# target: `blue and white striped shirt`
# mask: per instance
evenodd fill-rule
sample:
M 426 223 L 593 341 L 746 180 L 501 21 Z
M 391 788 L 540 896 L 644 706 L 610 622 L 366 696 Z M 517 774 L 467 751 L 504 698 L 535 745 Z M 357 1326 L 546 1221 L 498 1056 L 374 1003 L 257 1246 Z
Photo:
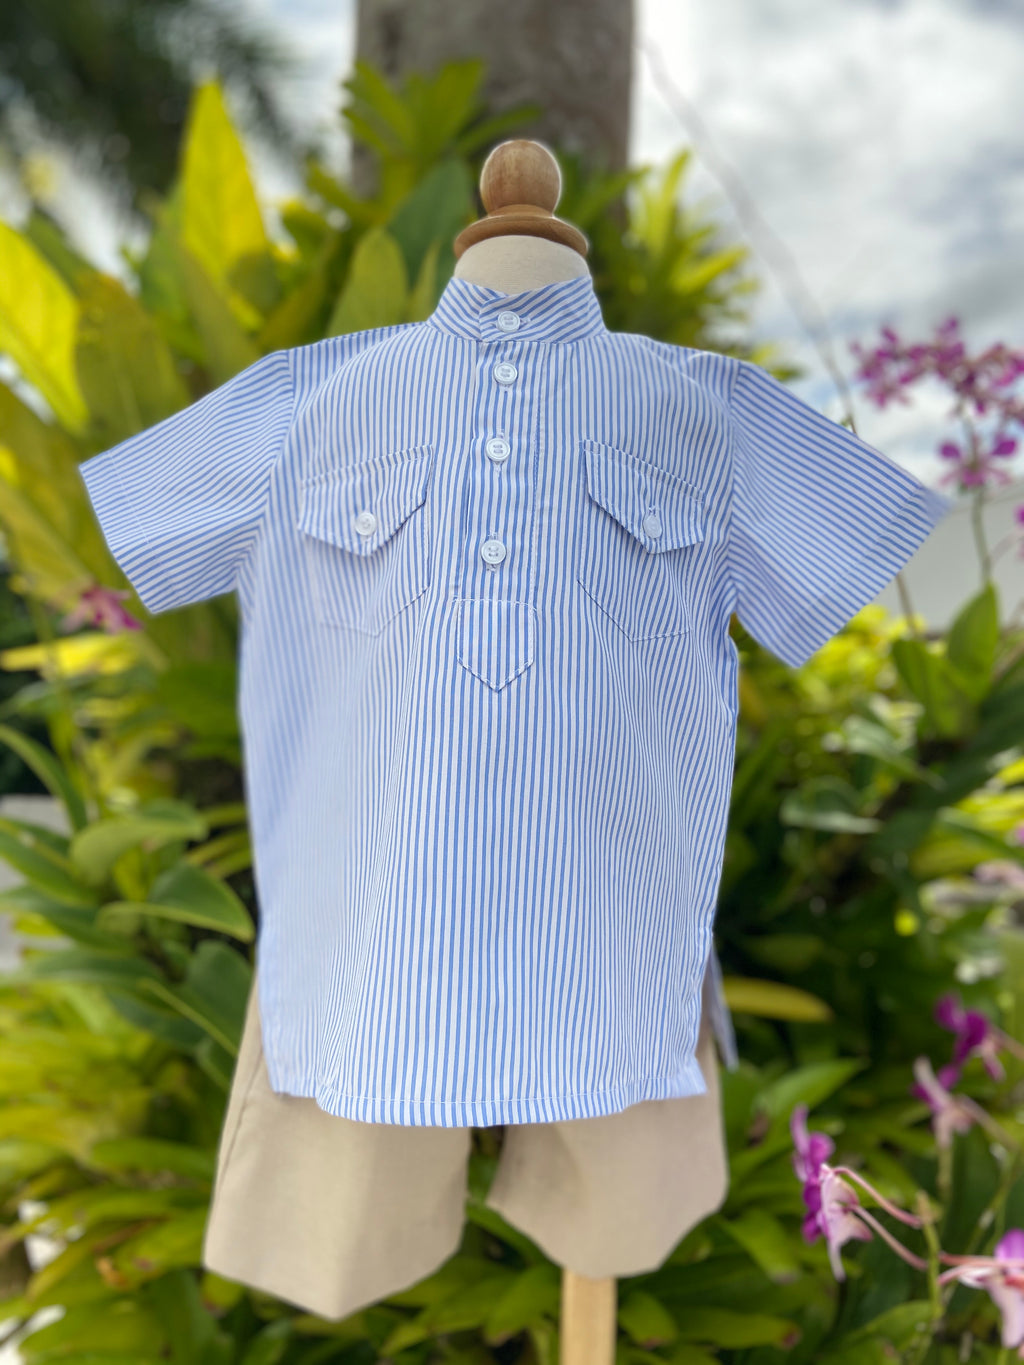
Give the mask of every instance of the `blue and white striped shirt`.
M 270 353 L 194 404 L 81 464 L 81 473 L 110 550 L 152 614 L 237 591 L 240 612 L 238 700 L 260 922 L 256 948 L 264 1047 L 271 1086 L 354 1120 L 463 1127 L 605 1115 L 644 1100 L 706 1093 L 695 1052 L 723 851 L 737 715 L 737 653 L 728 631 L 731 613 L 784 662 L 800 665 L 893 577 L 949 503 L 750 362 L 606 329 L 590 274 L 509 295 L 452 277 L 430 317 Z

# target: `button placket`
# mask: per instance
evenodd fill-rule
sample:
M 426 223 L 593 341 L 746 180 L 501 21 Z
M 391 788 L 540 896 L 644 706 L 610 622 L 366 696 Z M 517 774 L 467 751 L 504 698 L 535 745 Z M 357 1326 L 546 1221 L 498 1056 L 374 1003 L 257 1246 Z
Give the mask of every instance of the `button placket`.
M 492 571 L 505 560 L 508 552 L 507 547 L 495 531 L 480 545 L 480 556 Z M 507 389 L 519 376 L 519 367 L 508 359 L 497 362 L 492 368 L 492 373 L 497 382 Z M 508 458 L 511 449 L 510 444 L 504 437 L 494 436 L 487 441 L 485 449 L 492 462 L 500 465 Z M 503 311 L 497 315 L 496 324 L 502 331 L 513 332 L 519 328 L 520 320 L 518 315 L 510 311 Z
M 485 427 L 477 449 L 501 481 L 496 485 L 479 467 L 473 482 L 475 515 L 468 525 L 467 557 L 475 552 L 475 565 L 466 564 L 466 579 L 458 605 L 456 653 L 460 665 L 496 692 L 529 669 L 534 660 L 538 613 L 531 599 L 529 555 L 518 554 L 519 536 L 531 534 L 534 477 L 531 468 L 524 464 L 524 404 L 529 404 L 529 391 L 519 387 L 524 377 L 519 331 L 526 319 L 506 308 L 481 320 L 479 361 L 483 383 L 490 382 L 481 398 L 479 416 Z M 514 358 L 501 356 L 502 341 L 508 339 Z M 516 466 L 510 466 L 515 444 Z

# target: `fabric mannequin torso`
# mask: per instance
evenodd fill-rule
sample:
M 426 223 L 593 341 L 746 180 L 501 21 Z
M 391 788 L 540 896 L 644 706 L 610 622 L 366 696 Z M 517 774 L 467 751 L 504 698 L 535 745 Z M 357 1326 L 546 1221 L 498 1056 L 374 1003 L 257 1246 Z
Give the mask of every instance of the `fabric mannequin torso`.
M 456 263 L 453 274 L 470 282 L 509 293 L 515 293 L 589 273 L 587 264 L 577 251 L 560 243 L 536 236 L 512 234 L 489 238 L 473 244 L 464 251 Z

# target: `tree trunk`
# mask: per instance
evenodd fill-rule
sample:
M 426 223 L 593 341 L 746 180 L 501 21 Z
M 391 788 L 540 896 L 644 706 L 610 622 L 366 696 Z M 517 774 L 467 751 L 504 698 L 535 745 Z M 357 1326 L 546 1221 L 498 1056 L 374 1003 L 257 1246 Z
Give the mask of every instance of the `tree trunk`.
M 428 76 L 446 61 L 478 56 L 486 63 L 481 93 L 490 113 L 496 114 L 520 103 L 534 102 L 543 107 L 541 115 L 504 136 L 539 139 L 555 149 L 578 153 L 589 167 L 616 171 L 626 167 L 628 149 L 633 33 L 633 0 L 524 0 L 495 4 L 493 0 L 358 0 L 356 56 L 376 66 L 393 83 L 412 70 Z M 352 146 L 351 180 L 358 195 L 374 192 L 373 154 L 359 143 Z

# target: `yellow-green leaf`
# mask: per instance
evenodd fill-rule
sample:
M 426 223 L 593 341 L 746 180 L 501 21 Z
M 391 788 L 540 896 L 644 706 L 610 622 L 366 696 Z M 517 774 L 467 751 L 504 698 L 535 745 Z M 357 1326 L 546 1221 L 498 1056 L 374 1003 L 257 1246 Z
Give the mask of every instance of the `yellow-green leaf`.
M 79 558 L 74 547 L 58 529 L 52 525 L 31 499 L 0 470 L 0 518 L 10 542 L 10 552 L 22 582 L 34 596 L 70 610 L 79 593 L 92 579 L 89 569 Z
M 8 225 L 0 222 L 0 349 L 12 358 L 26 380 L 37 388 L 63 426 L 76 433 L 85 429 L 89 414 L 77 381 L 74 362 L 74 351 L 79 315 L 79 303 L 63 279 L 28 240 Z
M 197 87 L 189 112 L 184 143 L 182 175 L 183 201 L 183 241 L 214 281 L 226 282 L 230 269 L 246 255 L 268 253 L 270 246 L 240 139 L 230 119 L 219 84 L 212 80 Z
M 118 281 L 97 271 L 81 294 L 81 315 L 76 352 L 76 366 L 81 389 L 88 402 L 98 442 L 106 448 L 158 422 L 189 403 L 190 395 L 178 372 L 173 355 L 150 316 L 139 303 Z
M 326 329 L 327 335 L 337 335 L 395 324 L 406 320 L 408 281 L 403 255 L 396 240 L 383 227 L 374 227 L 365 232 L 354 251 L 347 279 Z
M 723 977 L 723 986 L 726 1002 L 730 1009 L 763 1017 L 803 1022 L 823 1022 L 833 1018 L 833 1012 L 826 1002 L 808 992 L 778 982 L 735 977 Z
M 240 319 L 237 296 L 229 296 L 185 245 L 173 238 L 170 242 L 172 252 L 177 258 L 184 290 L 191 313 L 204 345 L 207 368 L 216 384 L 222 384 L 259 358 L 259 350 L 245 328 L 259 326 L 260 318 L 252 309 L 246 319 Z
M 201 1206 L 181 1213 L 146 1231 L 121 1245 L 113 1255 L 118 1270 L 135 1284 L 153 1278 L 176 1266 L 193 1267 L 200 1264 L 204 1231 L 208 1216 L 208 1207 L 205 1203 Z
M 81 829 L 87 821 L 83 797 L 53 753 L 31 737 L 12 727 L 0 724 L 0 742 L 10 747 L 35 773 L 52 794 L 63 802 L 73 828 Z
M 75 866 L 90 880 L 99 881 L 108 874 L 116 861 L 125 851 L 145 844 L 151 849 L 178 840 L 187 841 L 206 837 L 208 832 L 202 817 L 190 807 L 168 800 L 159 803 L 151 801 L 149 808 L 133 814 L 112 816 L 94 822 L 76 834 L 71 844 L 71 859 Z
M 244 904 L 226 884 L 198 867 L 182 862 L 171 867 L 156 880 L 147 901 L 115 901 L 104 906 L 95 919 L 98 928 L 107 929 L 116 927 L 118 920 L 128 916 L 130 920 L 140 914 L 149 914 L 225 933 L 248 943 L 254 936 L 253 922 Z

